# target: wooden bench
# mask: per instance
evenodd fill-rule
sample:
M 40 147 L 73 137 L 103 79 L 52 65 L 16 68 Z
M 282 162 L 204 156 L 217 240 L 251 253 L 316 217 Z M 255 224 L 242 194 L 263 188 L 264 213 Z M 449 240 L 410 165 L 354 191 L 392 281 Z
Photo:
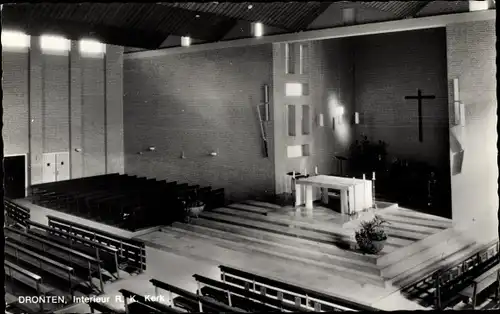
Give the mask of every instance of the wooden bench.
M 28 220 L 26 223 L 28 227 L 28 232 L 35 234 L 44 238 L 60 244 L 69 246 L 72 249 L 91 255 L 93 254 L 95 258 L 104 262 L 103 267 L 118 279 L 119 277 L 120 279 L 118 257 L 118 250 L 115 248 L 106 246 L 102 244 L 79 237 L 32 221 Z
M 103 284 L 101 268 L 102 261 L 88 255 L 59 244 L 47 240 L 33 234 L 24 232 L 9 227 L 3 228 L 9 235 L 9 239 L 18 245 L 23 246 L 36 253 L 50 258 L 53 260 L 71 267 L 75 270 L 75 274 L 83 278 L 88 278 L 89 285 L 93 286 L 92 278 L 98 278 L 100 286 L 95 289 L 100 292 L 104 292 L 104 284 Z M 11 234 L 15 234 L 24 240 L 22 240 L 11 237 Z
M 94 311 L 98 311 L 99 313 L 116 314 L 122 314 L 126 312 L 119 310 L 110 307 L 102 303 L 94 302 L 92 301 L 87 303 L 89 306 L 91 314 L 92 313 L 97 313 Z
M 26 285 L 34 288 L 36 292 L 36 296 L 40 296 L 43 295 L 42 288 L 42 277 L 19 266 L 13 263 L 8 261 L 4 261 L 4 265 L 5 275 L 11 279 L 20 281 Z M 40 302 L 39 307 L 40 307 L 40 311 L 44 311 L 43 302 Z M 20 275 L 20 277 L 15 275 L 16 274 Z
M 450 265 L 443 269 L 437 271 L 430 275 L 434 283 L 434 293 L 428 297 L 432 297 L 434 305 L 438 309 L 443 309 L 455 302 L 461 297 L 460 292 L 465 288 L 471 284 L 473 279 L 477 277 L 490 267 L 499 262 L 499 245 L 498 240 L 496 240 L 477 250 L 466 258 L 454 264 Z
M 284 301 L 318 311 L 344 311 L 348 310 L 361 311 L 379 311 L 378 309 L 348 300 L 333 296 L 289 283 L 268 277 L 259 275 L 228 266 L 220 265 L 219 268 L 221 272 L 221 278 L 223 282 L 228 283 L 249 289 L 255 293 L 260 293 L 264 295 L 270 295 L 276 298 L 281 294 Z
M 479 294 L 493 285 L 499 283 L 500 275 L 500 264 L 497 264 L 473 280 L 472 284 L 463 290 L 458 293 L 462 296 L 472 300 L 472 305 L 475 310 L 477 298 Z M 499 287 L 497 287 L 495 296 L 498 298 L 499 291 Z
M 183 312 L 171 307 L 156 301 L 148 300 L 147 301 L 145 297 L 125 289 L 120 289 L 119 292 L 124 296 L 125 306 L 127 307 L 129 304 L 128 299 L 132 298 L 134 301 L 150 307 L 163 313 L 183 313 Z
M 185 304 L 188 310 L 194 310 L 190 307 L 195 303 L 198 307 L 193 311 L 198 312 L 204 312 L 204 308 L 208 312 L 220 313 L 225 312 L 245 312 L 237 308 L 231 307 L 223 303 L 215 301 L 209 298 L 202 296 L 196 294 L 177 287 L 161 281 L 154 279 L 149 280 L 155 287 L 156 296 L 158 293 L 158 289 L 162 289 L 169 292 L 169 298 L 170 304 L 173 304 L 182 308 Z M 178 297 L 174 299 L 172 295 L 178 295 Z
M 137 240 L 123 237 L 91 227 L 82 225 L 49 215 L 47 215 L 49 227 L 57 230 L 93 241 L 118 250 L 118 257 L 120 265 L 120 269 L 131 268 L 136 271 L 141 272 L 146 270 L 146 247 L 144 242 Z
M 73 268 L 36 253 L 29 250 L 15 243 L 11 242 L 11 238 L 7 238 L 5 242 L 5 255 L 10 259 L 16 261 L 16 264 L 31 271 L 35 271 L 41 274 L 45 281 L 49 279 L 44 275 L 42 273 L 57 277 L 58 283 L 65 282 L 67 286 L 69 294 L 73 297 L 73 288 L 80 285 L 86 281 L 86 280 L 77 277 Z M 57 282 L 54 286 L 62 288 Z
M 21 227 L 25 227 L 25 221 L 30 219 L 30 210 L 19 205 L 15 203 L 8 199 L 4 198 L 4 209 L 6 213 L 6 222 L 5 220 L 7 226 L 13 225 Z
M 224 299 L 220 300 L 230 306 L 253 312 L 260 311 L 283 311 L 283 310 L 295 312 L 310 312 L 311 310 L 301 306 L 300 300 L 296 300 L 296 304 L 290 304 L 283 301 L 283 295 L 279 293 L 276 299 L 270 297 L 265 294 L 259 294 L 251 292 L 248 285 L 244 288 L 242 288 L 218 281 L 196 274 L 192 276 L 194 277 L 198 284 L 198 293 L 202 295 L 204 288 L 215 288 L 225 294 Z M 221 295 L 216 293 L 210 289 L 205 289 L 211 297 L 216 297 Z

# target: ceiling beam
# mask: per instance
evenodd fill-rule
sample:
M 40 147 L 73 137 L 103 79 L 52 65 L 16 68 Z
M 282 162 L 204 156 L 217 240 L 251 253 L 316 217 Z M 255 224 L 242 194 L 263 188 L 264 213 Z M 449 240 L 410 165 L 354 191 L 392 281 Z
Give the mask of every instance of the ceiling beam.
M 152 49 L 157 49 L 169 34 L 159 32 L 149 32 L 138 30 L 126 29 L 102 25 L 93 25 L 86 23 L 57 19 L 50 19 L 36 16 L 36 14 L 31 14 L 27 11 L 16 10 L 15 7 L 4 7 L 2 13 L 2 28 L 7 29 L 9 28 L 23 31 L 32 36 L 38 36 L 44 34 L 49 34 L 60 35 L 73 40 L 78 40 L 82 38 L 92 38 L 107 44 Z

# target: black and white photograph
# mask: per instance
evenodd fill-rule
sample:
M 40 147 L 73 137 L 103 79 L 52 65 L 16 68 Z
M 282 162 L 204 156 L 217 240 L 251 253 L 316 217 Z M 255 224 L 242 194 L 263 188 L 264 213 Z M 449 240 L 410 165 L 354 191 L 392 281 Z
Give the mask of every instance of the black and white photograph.
M 1 19 L 2 163 L 4 222 L 4 291 L 6 314 L 35 313 L 256 313 L 283 312 L 500 310 L 500 210 L 499 201 L 496 0 L 468 1 L 423 0 L 417 1 L 107 2 L 59 2 L 5 3 L 0 6 Z

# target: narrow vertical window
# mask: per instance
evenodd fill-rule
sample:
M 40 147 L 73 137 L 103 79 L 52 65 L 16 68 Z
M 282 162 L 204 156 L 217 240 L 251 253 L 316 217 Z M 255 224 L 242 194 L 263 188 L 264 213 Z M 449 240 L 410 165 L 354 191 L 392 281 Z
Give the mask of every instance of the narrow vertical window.
M 303 105 L 302 108 L 302 134 L 305 135 L 311 134 L 310 133 L 311 118 L 310 111 L 310 106 L 308 105 Z
M 287 107 L 288 133 L 289 136 L 296 136 L 296 118 L 295 106 L 293 105 L 287 105 Z
M 296 64 L 295 55 L 295 44 L 293 43 L 286 43 L 285 45 L 286 65 L 286 69 L 285 73 L 288 74 L 294 74 L 295 72 L 295 62 Z
M 309 70 L 309 48 L 308 44 L 300 44 L 300 52 L 299 50 L 300 58 L 300 74 L 307 74 Z

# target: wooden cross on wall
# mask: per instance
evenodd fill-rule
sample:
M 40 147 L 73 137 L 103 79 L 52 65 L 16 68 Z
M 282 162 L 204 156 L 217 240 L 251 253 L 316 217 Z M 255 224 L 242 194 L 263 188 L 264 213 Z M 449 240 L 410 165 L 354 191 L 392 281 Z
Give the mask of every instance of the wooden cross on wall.
M 419 88 L 417 91 L 417 95 L 415 96 L 405 96 L 405 99 L 416 99 L 418 102 L 418 119 L 419 137 L 419 141 L 423 143 L 423 138 L 422 117 L 422 100 L 425 99 L 435 99 L 435 95 L 422 95 L 422 92 Z

